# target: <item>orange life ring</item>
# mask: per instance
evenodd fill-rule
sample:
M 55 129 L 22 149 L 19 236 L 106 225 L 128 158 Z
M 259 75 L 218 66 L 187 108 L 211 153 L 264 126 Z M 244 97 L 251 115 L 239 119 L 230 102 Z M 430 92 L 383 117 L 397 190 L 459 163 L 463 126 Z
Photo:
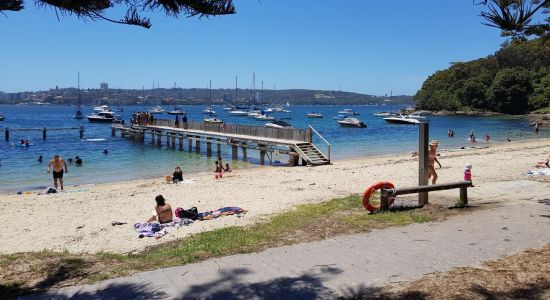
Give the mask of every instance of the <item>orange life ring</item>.
M 391 182 L 387 181 L 380 181 L 368 187 L 363 194 L 363 200 L 362 200 L 364 208 L 369 211 L 372 212 L 380 208 L 380 205 L 373 205 L 369 202 L 370 200 L 371 194 L 376 190 L 378 190 L 382 188 L 388 188 L 393 190 L 394 186 Z M 395 198 L 390 196 L 389 201 L 389 205 L 393 204 Z

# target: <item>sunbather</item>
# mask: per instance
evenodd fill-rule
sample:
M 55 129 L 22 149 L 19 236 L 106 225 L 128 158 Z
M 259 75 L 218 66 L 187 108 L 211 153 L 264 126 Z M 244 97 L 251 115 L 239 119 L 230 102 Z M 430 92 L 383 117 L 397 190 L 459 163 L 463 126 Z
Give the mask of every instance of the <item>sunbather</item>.
M 534 166 L 537 168 L 550 168 L 550 154 L 547 159 L 545 161 L 541 161 L 537 162 L 538 163 Z
M 160 224 L 172 222 L 173 218 L 173 212 L 171 207 L 169 203 L 166 203 L 164 198 L 161 194 L 155 197 L 156 204 L 155 208 L 153 212 L 153 216 L 148 219 L 146 223 L 156 222 L 162 223 Z

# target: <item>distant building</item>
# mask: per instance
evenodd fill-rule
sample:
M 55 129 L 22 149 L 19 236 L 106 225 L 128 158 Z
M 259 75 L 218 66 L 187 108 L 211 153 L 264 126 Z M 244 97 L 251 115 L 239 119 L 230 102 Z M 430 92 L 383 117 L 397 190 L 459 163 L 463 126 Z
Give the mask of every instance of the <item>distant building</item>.
M 103 82 L 101 83 L 100 84 L 100 89 L 103 90 L 108 90 L 108 83 L 104 82 Z

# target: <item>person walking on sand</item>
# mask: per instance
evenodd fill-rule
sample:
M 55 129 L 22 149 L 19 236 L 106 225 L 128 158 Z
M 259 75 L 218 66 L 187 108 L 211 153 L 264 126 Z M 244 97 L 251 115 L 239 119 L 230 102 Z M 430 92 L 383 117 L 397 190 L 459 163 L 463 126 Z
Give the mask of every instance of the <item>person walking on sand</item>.
M 489 133 L 486 133 L 485 138 L 486 142 L 489 142 L 490 138 L 490 137 Z
M 60 189 L 62 190 L 64 189 L 63 184 L 63 175 L 64 173 L 68 173 L 68 167 L 66 162 L 56 154 L 52 160 L 49 163 L 47 167 L 47 172 L 49 173 L 51 168 L 53 167 L 53 174 L 54 186 L 57 190 L 58 186 L 58 181 L 59 179 Z M 63 166 L 64 168 L 66 170 L 63 170 Z
M 436 161 L 439 166 L 440 169 L 442 167 L 439 161 L 436 156 L 437 156 L 437 153 L 436 153 L 438 145 L 438 141 L 433 139 L 429 145 L 428 156 L 428 181 L 431 177 L 432 179 L 432 184 L 436 184 L 436 183 L 438 176 L 435 170 L 435 163 Z

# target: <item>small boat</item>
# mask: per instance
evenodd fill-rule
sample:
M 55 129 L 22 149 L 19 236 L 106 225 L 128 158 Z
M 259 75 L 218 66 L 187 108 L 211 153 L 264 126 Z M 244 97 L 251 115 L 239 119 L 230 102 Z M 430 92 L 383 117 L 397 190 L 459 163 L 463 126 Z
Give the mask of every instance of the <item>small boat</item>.
M 343 120 L 348 117 L 345 115 L 338 114 L 337 116 L 333 117 L 333 119 L 338 120 Z
M 349 117 L 342 120 L 337 120 L 340 126 L 345 127 L 351 127 L 366 128 L 367 126 L 365 123 L 355 118 L 349 118 Z
M 402 115 L 398 115 L 400 116 L 396 116 L 384 118 L 385 121 L 389 123 L 400 124 L 411 124 L 415 125 L 420 123 L 419 119 L 409 118 Z
M 255 118 L 261 115 L 262 114 L 258 111 L 251 111 L 253 112 L 248 112 L 247 115 L 249 117 Z
M 157 106 L 152 109 L 148 111 L 149 113 L 154 114 L 159 114 L 164 112 L 165 111 L 161 106 Z
M 74 114 L 73 117 L 75 119 L 83 119 L 83 114 L 80 108 L 78 108 Z
M 290 106 L 290 102 L 289 104 L 288 100 L 285 106 L 288 107 Z
M 232 109 L 232 108 L 228 106 L 224 106 L 223 109 L 225 111 L 231 111 Z
M 89 121 L 90 122 L 94 122 L 111 123 L 115 121 L 116 119 L 114 113 L 109 111 L 103 111 L 92 115 L 88 115 L 87 118 Z
M 220 119 L 214 117 L 212 118 L 205 118 L 204 121 L 205 123 L 209 123 L 218 124 L 224 123 L 224 121 Z
M 359 113 L 357 112 L 352 111 L 354 110 L 348 109 L 344 109 L 340 111 L 338 111 L 338 114 L 343 115 L 350 116 L 355 115 L 359 115 Z
M 379 112 L 372 114 L 375 116 L 382 116 L 384 117 L 391 116 L 391 113 L 389 112 Z
M 284 109 L 280 111 L 286 113 L 290 113 L 293 111 L 285 109 Z
M 229 110 L 229 115 L 234 116 L 248 116 L 248 112 L 243 110 L 231 110 L 230 112 Z
M 4 121 L 5 120 L 5 116 L 1 114 L 0 115 L 0 121 Z
M 419 113 L 417 112 L 413 112 L 415 113 L 412 113 L 407 116 L 408 118 L 412 118 L 420 120 L 424 120 L 427 118 L 423 116 Z
M 172 115 L 183 115 L 187 114 L 187 112 L 182 110 L 183 109 L 179 108 L 175 107 L 174 110 L 168 111 L 165 113 Z
M 323 115 L 319 113 L 307 113 L 306 116 L 308 118 L 323 118 Z
M 292 128 L 292 125 L 284 121 L 281 120 L 278 120 L 268 123 L 265 124 L 266 127 L 277 128 Z
M 258 114 L 260 115 L 253 117 L 257 120 L 275 120 L 275 117 L 270 116 L 266 114 Z
M 28 143 L 30 142 L 24 143 L 18 142 L 14 144 L 15 146 L 20 147 L 25 147 L 34 146 L 34 144 L 32 143 Z
M 94 107 L 94 109 L 93 110 L 97 112 L 110 111 L 111 111 L 110 107 L 107 105 L 101 105 L 103 106 L 98 106 Z

